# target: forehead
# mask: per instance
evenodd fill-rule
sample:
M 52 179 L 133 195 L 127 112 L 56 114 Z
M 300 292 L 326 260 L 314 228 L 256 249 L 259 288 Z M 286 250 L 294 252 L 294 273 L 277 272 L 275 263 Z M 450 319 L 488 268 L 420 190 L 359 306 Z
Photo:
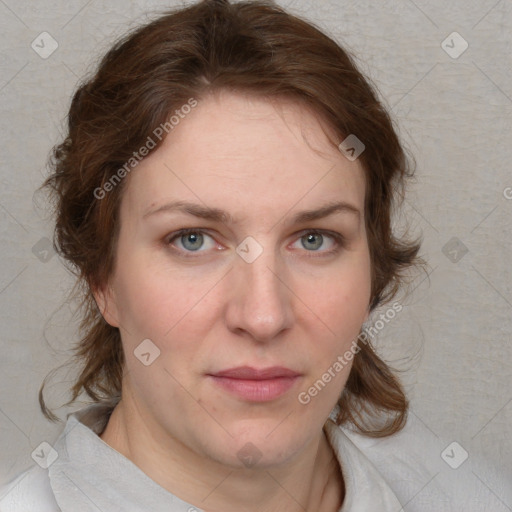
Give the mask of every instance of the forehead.
M 161 202 L 178 199 L 191 200 L 210 206 L 233 210 L 241 215 L 282 214 L 282 210 L 293 208 L 294 204 L 306 208 L 341 199 L 352 202 L 362 208 L 364 200 L 364 172 L 358 160 L 349 162 L 329 140 L 326 132 L 335 137 L 318 116 L 304 105 L 290 99 L 271 100 L 225 91 L 198 100 L 198 105 L 180 120 L 161 145 L 144 159 L 130 175 L 123 199 L 124 208 L 131 215 L 139 215 Z

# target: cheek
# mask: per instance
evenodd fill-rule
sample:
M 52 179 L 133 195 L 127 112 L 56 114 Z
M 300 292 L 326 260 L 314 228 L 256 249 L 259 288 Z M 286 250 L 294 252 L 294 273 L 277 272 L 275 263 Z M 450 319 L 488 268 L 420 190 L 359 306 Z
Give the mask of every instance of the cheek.
M 318 310 L 318 319 L 310 324 L 308 336 L 309 344 L 308 348 L 310 365 L 310 372 L 298 396 L 299 403 L 310 406 L 319 414 L 323 414 L 332 408 L 339 398 L 349 376 L 353 361 L 358 351 L 358 336 L 366 315 L 370 293 L 369 286 L 362 281 L 350 284 L 346 281 L 343 286 L 334 283 L 329 285 L 313 304 L 315 313 Z
M 219 278 L 215 273 L 199 277 L 184 273 L 177 272 L 166 265 L 151 266 L 145 261 L 138 261 L 134 259 L 125 261 L 118 268 L 115 283 L 117 309 L 120 323 L 125 332 L 124 337 L 131 344 L 136 344 L 146 338 L 152 339 L 161 349 L 176 344 L 175 340 L 186 339 L 189 345 L 195 339 L 194 334 L 199 335 L 211 316 L 216 312 L 212 310 L 220 304 L 219 297 L 213 303 L 211 299 L 216 293 L 215 285 Z
M 366 318 L 371 292 L 371 279 L 369 262 L 362 254 L 360 259 L 356 265 L 347 265 L 338 271 L 325 276 L 314 285 L 310 282 L 303 282 L 303 296 L 310 296 L 307 302 L 311 310 L 318 318 L 331 332 L 332 338 L 344 339 L 346 335 L 358 330 Z
M 173 326 L 177 313 L 176 308 L 169 308 L 172 301 L 172 291 L 164 281 L 155 279 L 150 273 L 143 276 L 131 273 L 116 282 L 116 300 L 121 327 L 132 337 L 141 337 L 146 338 L 159 337 Z
M 313 383 L 324 376 L 329 382 L 328 386 L 329 390 L 324 396 L 336 395 L 346 381 L 352 365 L 354 354 L 357 350 L 357 340 L 361 326 L 366 319 L 371 291 L 371 279 L 369 261 L 362 253 L 355 264 L 347 265 L 335 273 L 336 277 L 322 279 L 313 293 L 310 283 L 304 283 L 303 295 L 309 294 L 308 306 L 312 312 L 308 329 L 308 338 L 312 345 L 310 350 L 312 363 L 314 367 L 312 378 Z

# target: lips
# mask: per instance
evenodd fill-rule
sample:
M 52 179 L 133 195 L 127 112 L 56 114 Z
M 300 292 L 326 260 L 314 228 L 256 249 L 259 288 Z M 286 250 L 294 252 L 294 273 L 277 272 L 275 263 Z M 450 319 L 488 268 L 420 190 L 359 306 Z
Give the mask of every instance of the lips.
M 285 367 L 273 367 L 258 369 L 246 366 L 224 370 L 208 375 L 216 386 L 244 401 L 253 402 L 265 402 L 275 400 L 287 393 L 300 379 L 301 374 Z
M 248 366 L 244 366 L 221 371 L 213 374 L 213 376 L 245 380 L 263 380 L 281 378 L 290 378 L 299 376 L 300 374 L 287 368 L 278 366 L 260 369 L 256 369 Z

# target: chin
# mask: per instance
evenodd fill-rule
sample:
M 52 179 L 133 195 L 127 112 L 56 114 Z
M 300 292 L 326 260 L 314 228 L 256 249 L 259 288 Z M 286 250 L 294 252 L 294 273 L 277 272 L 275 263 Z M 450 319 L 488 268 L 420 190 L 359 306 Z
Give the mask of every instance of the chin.
M 225 435 L 222 441 L 213 440 L 209 447 L 210 457 L 224 465 L 236 469 L 266 469 L 279 466 L 288 462 L 299 452 L 303 449 L 308 440 L 303 431 L 294 428 L 295 435 L 288 429 L 283 428 L 279 431 L 279 422 L 266 420 L 260 424 L 255 420 L 251 420 L 252 428 L 244 427 L 242 432 L 227 428 L 232 437 Z

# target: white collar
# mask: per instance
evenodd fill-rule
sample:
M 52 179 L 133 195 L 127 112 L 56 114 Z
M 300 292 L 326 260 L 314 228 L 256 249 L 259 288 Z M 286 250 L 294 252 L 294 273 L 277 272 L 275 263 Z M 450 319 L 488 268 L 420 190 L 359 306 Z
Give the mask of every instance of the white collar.
M 398 512 L 402 510 L 402 506 L 395 494 L 372 463 L 336 423 L 329 418 L 325 424 L 324 430 L 340 465 L 345 485 L 345 499 L 339 512 L 366 512 L 376 510 L 380 512 Z
M 93 404 L 70 415 L 64 429 L 54 445 L 60 457 L 49 467 L 50 482 L 57 502 L 62 510 L 72 510 L 76 512 L 120 511 L 141 512 L 189 512 L 197 509 L 177 497 L 156 483 L 132 462 L 107 444 L 98 436 L 106 426 L 113 404 Z M 394 493 L 370 461 L 339 427 L 329 418 L 323 428 L 340 464 L 345 484 L 346 493 L 343 505 L 339 512 L 366 512 L 373 509 L 382 512 L 397 512 L 402 508 Z

